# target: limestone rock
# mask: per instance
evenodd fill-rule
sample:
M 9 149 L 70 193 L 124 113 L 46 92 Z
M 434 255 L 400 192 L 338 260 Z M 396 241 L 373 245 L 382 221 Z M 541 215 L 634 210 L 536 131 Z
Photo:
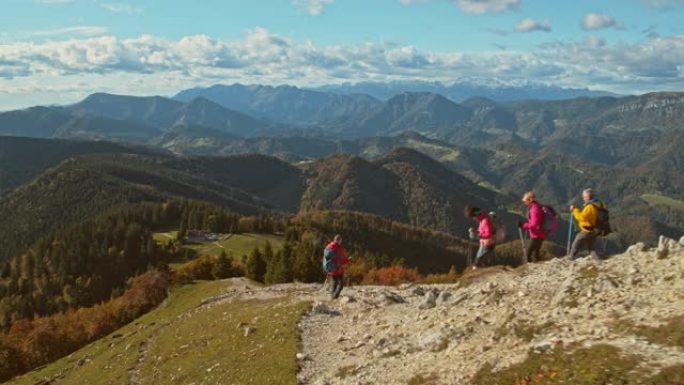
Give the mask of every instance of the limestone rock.
M 422 287 L 418 286 L 417 286 L 411 291 L 411 295 L 412 294 L 416 296 L 421 296 L 425 295 L 425 291 Z
M 636 254 L 643 252 L 647 250 L 645 243 L 641 242 L 636 243 L 636 244 L 629 246 L 626 252 L 633 255 Z
M 447 304 L 451 301 L 452 297 L 451 293 L 445 290 L 440 293 L 436 300 L 436 304 L 439 305 L 443 305 Z
M 433 331 L 428 331 L 423 333 L 418 336 L 417 346 L 420 350 L 433 352 L 437 352 L 446 349 L 449 343 L 449 331 L 445 329 L 441 329 Z
M 434 308 L 436 305 L 436 300 L 437 296 L 434 290 L 431 290 L 424 294 L 423 300 L 419 306 L 420 309 L 427 309 Z
M 328 305 L 319 302 L 319 303 L 314 304 L 313 308 L 312 309 L 312 313 L 317 314 L 335 315 L 339 315 L 342 314 L 338 311 L 329 307 Z
M 377 302 L 378 303 L 385 306 L 404 303 L 406 302 L 403 297 L 393 292 L 389 291 L 386 290 L 379 294 Z

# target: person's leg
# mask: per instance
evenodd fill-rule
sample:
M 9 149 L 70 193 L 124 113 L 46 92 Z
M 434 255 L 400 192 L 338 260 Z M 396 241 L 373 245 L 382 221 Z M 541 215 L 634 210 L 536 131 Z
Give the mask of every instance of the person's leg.
M 530 239 L 527 243 L 525 251 L 527 258 L 528 262 L 535 262 L 534 252 L 536 244 L 537 239 Z
M 336 276 L 332 275 L 329 276 L 331 281 L 330 286 L 330 292 L 331 298 L 335 299 L 334 298 L 334 293 L 336 292 L 337 288 L 338 281 Z
M 590 256 L 597 260 L 601 257 L 596 253 L 595 249 L 595 245 L 597 240 L 597 235 L 594 233 L 589 233 L 586 239 L 586 247 L 589 252 Z
M 494 246 L 487 246 L 481 245 L 477 253 L 475 262 L 474 266 L 478 266 L 478 262 L 487 258 L 492 255 L 494 248 Z
M 540 261 L 541 249 L 544 239 L 532 239 L 529 244 L 527 254 L 531 262 L 536 262 Z
M 495 245 L 491 245 L 493 246 L 488 246 L 487 249 L 486 256 L 489 260 L 490 265 L 494 265 L 496 261 L 494 259 L 494 253 Z
M 344 285 L 344 276 L 342 275 L 340 275 L 335 277 L 337 280 L 338 281 L 335 292 L 333 294 L 333 299 L 337 299 L 341 293 L 342 290 Z
M 586 248 L 586 240 L 589 233 L 584 232 L 580 232 L 575 239 L 572 244 L 571 249 L 569 256 L 570 260 L 573 260 L 577 258 L 577 254 L 583 249 Z
M 482 255 L 483 257 L 486 253 L 486 247 L 482 245 L 480 245 L 475 256 L 475 259 L 473 263 L 473 269 L 477 267 L 480 259 L 481 259 Z

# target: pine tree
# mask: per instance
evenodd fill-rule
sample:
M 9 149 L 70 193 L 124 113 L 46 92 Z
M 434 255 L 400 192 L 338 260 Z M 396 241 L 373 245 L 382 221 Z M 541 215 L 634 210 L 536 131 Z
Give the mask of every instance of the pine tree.
M 282 250 L 279 250 L 274 256 L 268 265 L 265 277 L 265 283 L 270 284 L 285 283 L 293 281 L 293 271 L 292 264 L 289 258 L 286 258 Z
M 321 263 L 323 262 L 313 249 L 306 244 L 301 244 L 293 250 L 291 243 L 287 242 L 283 249 L 283 253 L 293 261 L 293 273 L 294 279 L 303 282 L 316 282 L 321 278 L 322 272 Z
M 264 278 L 266 271 L 266 264 L 263 257 L 261 252 L 258 247 L 255 247 L 248 258 L 246 263 L 245 270 L 246 277 L 255 281 L 264 282 Z
M 6 263 L 3 263 L 1 272 L 0 273 L 0 278 L 2 279 L 6 279 L 10 276 L 11 272 L 11 267 L 9 262 L 4 262 Z
M 274 255 L 274 254 L 272 246 L 270 242 L 266 241 L 264 248 L 263 257 L 267 264 L 271 262 L 272 259 L 273 261 Z
M 185 238 L 187 234 L 187 221 L 185 220 L 181 220 L 179 230 L 177 233 L 176 239 L 181 242 L 184 242 Z
M 225 251 L 222 251 L 220 255 L 214 265 L 212 269 L 212 273 L 215 279 L 222 279 L 230 277 L 232 268 L 232 264 Z

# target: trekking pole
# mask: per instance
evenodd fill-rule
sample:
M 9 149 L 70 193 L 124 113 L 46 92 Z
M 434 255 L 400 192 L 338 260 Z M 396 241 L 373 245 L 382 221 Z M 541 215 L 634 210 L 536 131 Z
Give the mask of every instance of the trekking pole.
M 525 242 L 523 232 L 521 228 L 519 226 L 518 230 L 520 239 L 522 245 L 523 253 L 523 264 L 527 264 L 528 263 L 528 259 Z
M 473 263 L 473 257 L 474 259 L 473 252 L 473 234 L 469 229 L 468 232 L 468 257 L 467 264 L 466 268 L 471 266 Z
M 326 287 L 326 283 L 327 285 L 330 276 L 326 273 L 324 281 L 319 290 L 320 291 L 324 290 Z
M 565 254 L 567 257 L 570 253 L 570 249 L 572 237 L 573 217 L 574 217 L 572 212 L 571 211 L 568 223 L 568 233 L 566 247 L 566 254 Z

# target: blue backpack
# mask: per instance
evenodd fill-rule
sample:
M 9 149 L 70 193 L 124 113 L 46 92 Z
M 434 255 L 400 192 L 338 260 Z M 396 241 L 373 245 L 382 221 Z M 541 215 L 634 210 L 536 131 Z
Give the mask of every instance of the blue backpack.
M 326 247 L 323 254 L 323 260 L 322 264 L 323 266 L 323 270 L 327 273 L 333 273 L 339 269 L 339 259 L 334 249 Z

